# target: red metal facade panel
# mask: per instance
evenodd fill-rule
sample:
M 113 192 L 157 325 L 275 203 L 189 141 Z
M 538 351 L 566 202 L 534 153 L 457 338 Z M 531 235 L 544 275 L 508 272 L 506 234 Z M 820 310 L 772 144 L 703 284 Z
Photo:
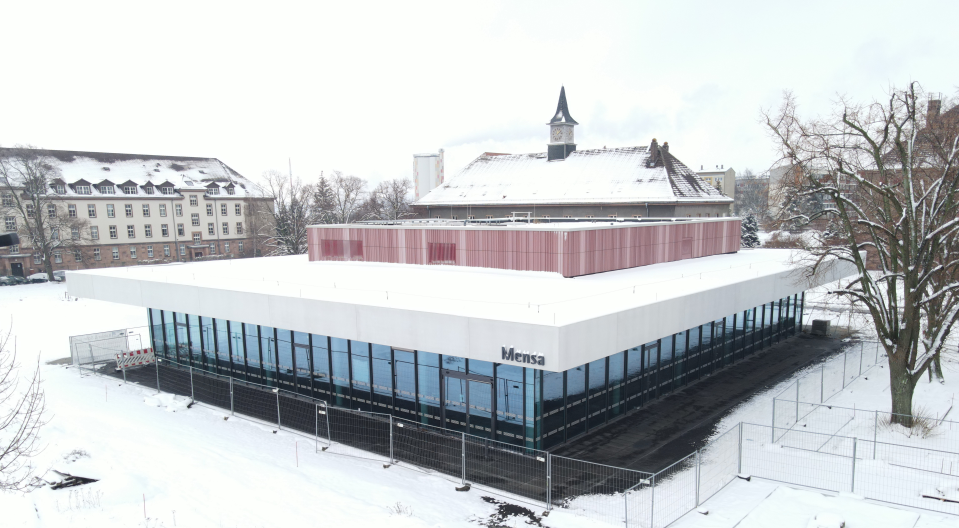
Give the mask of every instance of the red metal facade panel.
M 570 231 L 526 230 L 507 228 L 500 230 L 470 229 L 409 229 L 385 227 L 358 227 L 342 228 L 310 227 L 308 234 L 308 254 L 310 260 L 362 260 L 388 263 L 429 264 L 430 244 L 455 244 L 455 265 L 529 271 L 559 272 L 566 277 L 571 277 L 738 251 L 740 244 L 741 221 L 732 219 L 727 221 L 682 223 L 608 228 L 600 225 L 594 229 Z M 343 257 L 325 256 L 322 249 L 324 240 L 352 241 Z

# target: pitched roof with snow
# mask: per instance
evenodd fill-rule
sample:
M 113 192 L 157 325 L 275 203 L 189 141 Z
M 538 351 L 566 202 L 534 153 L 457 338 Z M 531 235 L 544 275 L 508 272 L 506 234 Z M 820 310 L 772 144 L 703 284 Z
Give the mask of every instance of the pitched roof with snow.
M 458 174 L 415 203 L 421 206 L 466 205 L 583 204 L 606 203 L 732 203 L 732 199 L 723 195 L 668 152 L 668 145 L 659 146 L 654 139 L 650 147 L 632 147 L 573 151 L 565 160 L 548 161 L 546 153 L 507 155 L 482 154 Z
M 214 186 L 225 188 L 235 187 L 234 195 L 238 197 L 250 197 L 254 187 L 252 182 L 216 158 L 207 158 L 72 151 L 36 149 L 35 153 L 52 159 L 59 172 L 58 179 L 65 183 L 65 195 L 76 195 L 76 185 L 92 185 L 91 192 L 84 196 L 100 196 L 99 186 L 113 184 L 119 186 L 134 184 L 139 188 L 137 194 L 143 195 L 146 187 L 167 187 L 171 185 L 176 189 L 186 189 L 204 191 Z M 15 155 L 16 148 L 0 148 L 0 158 L 9 158 Z

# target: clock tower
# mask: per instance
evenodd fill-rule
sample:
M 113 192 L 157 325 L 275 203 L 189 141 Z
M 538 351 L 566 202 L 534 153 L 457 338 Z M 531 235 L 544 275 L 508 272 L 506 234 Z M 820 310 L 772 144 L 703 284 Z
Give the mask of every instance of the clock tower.
M 576 150 L 576 145 L 574 142 L 573 127 L 578 124 L 570 115 L 568 110 L 564 87 L 562 86 L 556 112 L 551 120 L 548 124 L 550 128 L 550 140 L 548 146 L 548 160 L 563 160 L 571 153 Z

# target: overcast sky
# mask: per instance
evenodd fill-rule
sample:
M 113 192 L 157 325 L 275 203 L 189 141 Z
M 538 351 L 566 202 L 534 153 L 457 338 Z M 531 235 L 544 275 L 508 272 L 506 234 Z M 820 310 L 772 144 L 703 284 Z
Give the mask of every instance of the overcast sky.
M 759 121 L 761 108 L 777 105 L 784 90 L 793 90 L 806 114 L 826 112 L 839 93 L 862 100 L 882 96 L 892 86 L 919 80 L 927 90 L 956 94 L 959 41 L 955 33 L 959 2 L 804 1 L 800 2 L 657 2 L 440 2 L 328 3 L 238 2 L 4 3 L 0 47 L 3 51 L 3 111 L 0 115 L 0 145 L 29 144 L 54 149 L 215 157 L 254 180 L 266 169 L 286 170 L 289 157 L 295 175 L 312 180 L 322 171 L 338 170 L 374 181 L 412 175 L 412 154 L 446 148 L 448 178 L 484 151 L 517 153 L 546 151 L 548 120 L 554 113 L 560 86 L 565 85 L 579 149 L 647 145 L 653 137 L 670 143 L 670 151 L 688 165 L 765 169 L 775 160 L 771 145 Z

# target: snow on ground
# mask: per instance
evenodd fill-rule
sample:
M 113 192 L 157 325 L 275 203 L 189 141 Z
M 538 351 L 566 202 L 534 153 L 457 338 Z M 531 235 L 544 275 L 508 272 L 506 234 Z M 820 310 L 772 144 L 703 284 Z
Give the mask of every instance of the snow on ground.
M 0 321 L 12 323 L 21 363 L 28 366 L 40 356 L 50 420 L 41 432 L 45 449 L 36 460 L 38 467 L 99 479 L 96 483 L 54 491 L 46 487 L 26 494 L 0 494 L 0 523 L 4 528 L 44 526 L 148 527 L 391 526 L 409 527 L 474 526 L 491 515 L 497 507 L 482 500 L 487 493 L 476 488 L 466 493 L 457 492 L 449 480 L 398 467 L 384 469 L 380 462 L 315 452 L 312 440 L 239 418 L 227 419 L 224 411 L 196 405 L 188 409 L 185 400 L 109 379 L 80 375 L 74 368 L 44 363 L 69 356 L 67 336 L 146 324 L 145 310 L 96 301 L 64 300 L 65 286 L 56 284 L 0 287 Z M 548 526 L 560 528 L 607 526 L 560 511 L 548 516 Z M 539 514 L 544 506 L 518 503 Z M 523 526 L 523 521 L 509 518 L 505 524 Z
M 869 502 L 850 495 L 833 496 L 816 491 L 755 479 L 748 481 L 737 479 L 701 506 L 699 510 L 707 512 L 692 511 L 670 526 L 674 528 L 805 528 L 821 526 L 825 528 L 839 528 L 840 524 L 812 523 L 813 519 L 824 520 L 840 518 L 847 528 L 953 528 L 959 525 L 959 521 L 954 517 L 918 510 L 899 509 Z

